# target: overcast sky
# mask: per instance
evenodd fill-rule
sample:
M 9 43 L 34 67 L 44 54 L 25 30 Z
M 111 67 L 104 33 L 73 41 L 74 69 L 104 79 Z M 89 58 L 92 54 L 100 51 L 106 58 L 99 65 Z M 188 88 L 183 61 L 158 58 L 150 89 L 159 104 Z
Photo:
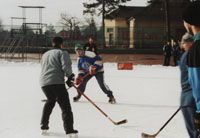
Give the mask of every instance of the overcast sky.
M 11 17 L 22 17 L 22 9 L 18 7 L 19 5 L 28 6 L 45 6 L 45 9 L 43 9 L 43 15 L 42 13 L 43 19 L 43 23 L 52 24 L 56 25 L 60 18 L 60 13 L 67 13 L 73 16 L 79 17 L 79 18 L 83 19 L 83 13 L 82 15 L 83 7 L 82 3 L 85 1 L 91 1 L 89 0 L 1 0 L 0 7 L 0 18 L 3 22 L 3 24 L 11 25 Z M 28 22 L 37 22 L 39 21 L 38 10 L 36 9 L 27 9 L 26 13 L 27 21 Z M 133 0 L 129 2 L 125 5 L 132 6 L 143 6 L 147 3 L 146 1 L 148 0 Z M 21 24 L 22 21 L 13 20 L 13 24 Z

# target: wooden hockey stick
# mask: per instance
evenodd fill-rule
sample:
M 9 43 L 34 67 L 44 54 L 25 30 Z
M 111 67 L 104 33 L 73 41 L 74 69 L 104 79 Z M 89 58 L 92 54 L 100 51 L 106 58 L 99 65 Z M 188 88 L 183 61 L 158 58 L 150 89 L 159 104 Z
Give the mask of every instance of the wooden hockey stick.
M 76 89 L 77 89 L 78 93 L 85 97 L 95 108 L 96 106 L 96 110 L 97 109 L 109 120 L 115 125 L 120 125 L 128 122 L 127 121 L 126 119 L 125 119 L 117 122 L 112 120 L 107 114 L 94 103 L 91 99 L 78 89 L 79 88 L 74 85 L 72 86 Z
M 165 127 L 172 119 L 180 110 L 181 108 L 180 106 L 176 111 L 167 121 L 158 131 L 158 132 L 154 134 L 150 134 L 144 133 L 141 134 L 142 138 L 155 138 Z

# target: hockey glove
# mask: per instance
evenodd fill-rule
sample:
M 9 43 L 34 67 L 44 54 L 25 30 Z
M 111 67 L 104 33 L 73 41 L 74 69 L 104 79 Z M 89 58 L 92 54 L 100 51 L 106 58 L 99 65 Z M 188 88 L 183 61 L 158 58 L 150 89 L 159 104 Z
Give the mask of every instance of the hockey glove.
M 67 87 L 72 87 L 74 82 L 74 77 L 76 76 L 72 73 L 68 78 L 66 82 L 66 84 L 69 86 Z
M 91 65 L 89 68 L 89 74 L 92 75 L 96 74 L 96 70 L 97 70 L 95 66 Z
M 194 121 L 195 125 L 197 131 L 200 132 L 200 113 L 198 113 L 196 112 L 194 117 Z
M 80 85 L 81 84 L 83 80 L 82 76 L 79 75 L 75 80 L 75 84 L 78 85 Z

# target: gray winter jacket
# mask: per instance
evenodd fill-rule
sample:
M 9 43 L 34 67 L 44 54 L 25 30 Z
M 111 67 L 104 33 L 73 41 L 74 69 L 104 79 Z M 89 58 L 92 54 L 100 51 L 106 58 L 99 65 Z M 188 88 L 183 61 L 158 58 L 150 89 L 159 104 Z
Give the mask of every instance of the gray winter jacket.
M 72 63 L 69 55 L 68 52 L 60 50 L 61 49 L 53 49 L 48 51 L 42 56 L 41 63 L 41 68 L 40 81 L 40 85 L 41 87 L 49 85 L 60 84 L 65 84 L 64 76 L 69 77 L 72 73 L 72 69 L 71 65 Z

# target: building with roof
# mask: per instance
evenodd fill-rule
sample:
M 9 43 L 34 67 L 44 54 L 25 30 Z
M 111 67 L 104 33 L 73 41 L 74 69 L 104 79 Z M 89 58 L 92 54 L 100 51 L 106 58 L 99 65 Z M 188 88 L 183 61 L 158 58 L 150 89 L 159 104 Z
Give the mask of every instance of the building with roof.
M 116 10 L 106 15 L 105 24 L 105 38 L 106 46 L 109 47 L 132 48 L 161 48 L 166 41 L 167 41 L 166 37 L 166 19 L 165 4 L 163 0 L 153 0 L 155 1 L 145 7 L 125 6 L 121 6 Z M 181 16 L 182 11 L 189 2 L 189 0 L 169 0 L 169 8 L 170 26 L 171 34 L 170 38 L 176 41 L 178 41 L 184 33 L 186 31 L 183 26 L 183 22 Z

